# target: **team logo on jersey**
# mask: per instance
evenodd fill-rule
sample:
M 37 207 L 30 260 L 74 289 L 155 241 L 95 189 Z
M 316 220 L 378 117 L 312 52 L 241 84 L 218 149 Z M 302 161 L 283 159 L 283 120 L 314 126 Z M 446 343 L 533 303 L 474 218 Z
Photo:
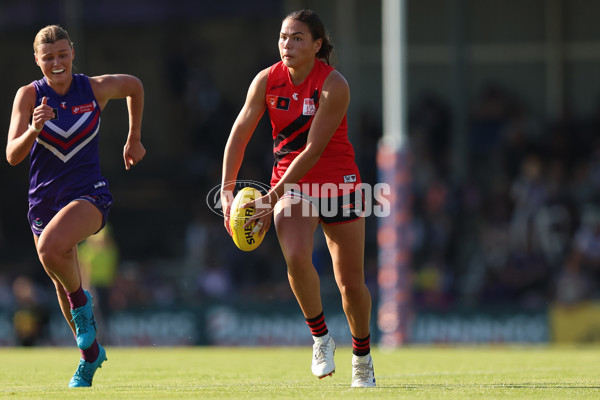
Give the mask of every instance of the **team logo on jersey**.
M 285 110 L 289 110 L 290 98 L 272 95 L 267 95 L 267 103 L 270 108 Z
M 357 179 L 356 174 L 352 174 L 350 175 L 346 175 L 343 177 L 344 183 L 353 183 L 357 182 Z
M 75 114 L 80 114 L 93 111 L 94 109 L 94 103 L 88 103 L 82 105 L 74 106 L 71 108 L 72 112 L 72 114 L 77 115 Z
M 304 99 L 303 110 L 303 115 L 314 115 L 316 111 L 316 108 L 315 103 L 313 98 L 306 98 Z
M 40 217 L 36 218 L 32 221 L 32 229 L 36 231 L 37 232 L 42 232 L 44 227 L 44 222 Z

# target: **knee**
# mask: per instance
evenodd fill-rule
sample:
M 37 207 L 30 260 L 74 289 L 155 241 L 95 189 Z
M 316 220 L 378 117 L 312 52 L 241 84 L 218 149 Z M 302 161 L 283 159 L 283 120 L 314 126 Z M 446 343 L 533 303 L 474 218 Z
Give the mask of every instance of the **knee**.
M 283 253 L 289 274 L 293 276 L 312 267 L 312 247 L 299 245 L 301 243 L 289 243 L 285 246 L 282 246 Z
M 40 260 L 44 267 L 52 269 L 56 266 L 61 264 L 65 258 L 72 249 L 64 250 L 49 238 L 42 237 L 38 242 L 37 250 L 38 256 Z
M 279 239 L 282 251 L 287 265 L 288 271 L 292 275 L 296 272 L 304 269 L 308 266 L 312 266 L 312 242 L 303 240 L 298 237 L 284 237 L 280 236 Z
M 366 286 L 363 279 L 343 279 L 338 282 L 338 287 L 343 298 L 353 298 L 357 296 L 362 295 L 366 289 Z
M 312 256 L 310 251 L 305 251 L 301 249 L 295 248 L 293 249 L 288 249 L 284 254 L 289 274 L 293 276 L 295 274 L 306 269 L 308 267 L 312 266 Z

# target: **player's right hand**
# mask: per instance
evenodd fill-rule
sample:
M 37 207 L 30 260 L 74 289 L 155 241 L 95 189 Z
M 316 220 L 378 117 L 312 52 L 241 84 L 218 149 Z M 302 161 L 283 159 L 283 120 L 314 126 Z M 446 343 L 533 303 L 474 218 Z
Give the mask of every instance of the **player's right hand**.
M 230 218 L 231 206 L 233 202 L 233 192 L 227 192 L 221 191 L 221 202 L 222 210 L 224 218 L 224 225 L 226 229 L 230 236 L 232 236 L 232 233 L 230 225 Z
M 48 98 L 44 96 L 40 105 L 35 108 L 33 112 L 32 119 L 32 125 L 33 129 L 37 132 L 41 131 L 46 121 L 48 121 L 55 118 L 55 114 L 54 109 L 47 105 Z

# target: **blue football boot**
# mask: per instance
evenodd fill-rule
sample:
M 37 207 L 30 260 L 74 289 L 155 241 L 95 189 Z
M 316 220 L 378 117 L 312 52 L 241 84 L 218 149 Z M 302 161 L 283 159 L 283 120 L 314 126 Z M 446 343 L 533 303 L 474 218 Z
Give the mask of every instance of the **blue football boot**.
M 85 350 L 89 348 L 93 343 L 96 337 L 96 324 L 93 313 L 93 306 L 91 294 L 87 290 L 83 290 L 87 298 L 87 303 L 83 306 L 71 310 L 71 315 L 72 315 L 76 330 L 76 339 L 77 345 L 80 349 Z
M 106 353 L 105 349 L 99 344 L 99 352 L 98 357 L 95 362 L 90 363 L 85 361 L 84 359 L 80 359 L 79 365 L 75 373 L 69 382 L 68 387 L 88 387 L 92 386 L 92 381 L 95 373 L 98 368 L 101 368 L 102 363 L 107 360 Z

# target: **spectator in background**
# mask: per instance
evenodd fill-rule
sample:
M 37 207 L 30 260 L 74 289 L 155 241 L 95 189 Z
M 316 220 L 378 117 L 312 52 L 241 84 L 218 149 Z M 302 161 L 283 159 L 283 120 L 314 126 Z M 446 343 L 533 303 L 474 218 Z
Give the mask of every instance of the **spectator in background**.
M 96 234 L 89 237 L 83 242 L 79 244 L 78 249 L 80 264 L 84 286 L 89 287 L 97 301 L 95 309 L 95 316 L 103 326 L 106 326 L 108 331 L 108 317 L 110 313 L 109 295 L 116 276 L 119 262 L 119 251 L 117 245 L 112 236 L 111 229 L 108 224 L 105 228 Z M 99 333 L 99 337 L 108 343 L 108 335 L 102 337 Z
M 587 300 L 600 297 L 600 211 L 594 208 L 589 207 L 583 214 L 582 222 L 574 237 L 572 244 L 572 248 L 566 260 L 565 267 L 559 278 L 557 286 L 557 299 L 564 303 L 572 303 L 583 300 Z
M 520 175 L 514 180 L 510 190 L 510 194 L 514 204 L 511 220 L 511 247 L 518 249 L 525 249 L 533 238 L 532 234 L 534 213 L 540 209 L 545 203 L 547 196 L 545 183 L 543 179 L 543 163 L 540 157 L 536 154 L 528 154 L 522 162 Z
M 46 330 L 49 319 L 48 311 L 33 281 L 28 277 L 22 275 L 17 277 L 13 282 L 12 288 L 15 301 L 15 311 L 13 317 L 13 324 L 18 344 L 22 346 L 31 346 L 43 344 L 43 340 L 46 335 Z

